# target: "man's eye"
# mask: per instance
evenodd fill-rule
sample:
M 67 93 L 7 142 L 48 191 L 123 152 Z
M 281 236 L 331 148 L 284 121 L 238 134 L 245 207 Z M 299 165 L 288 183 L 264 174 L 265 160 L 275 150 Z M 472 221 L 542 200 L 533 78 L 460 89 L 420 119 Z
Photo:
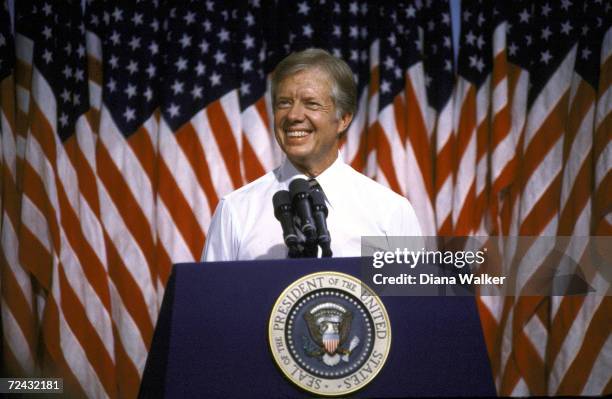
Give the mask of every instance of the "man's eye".
M 306 103 L 307 107 L 308 107 L 312 109 L 316 109 L 320 107 L 320 104 L 316 102 L 308 102 Z
M 279 100 L 281 101 L 277 101 L 276 106 L 278 108 L 285 108 L 289 106 L 290 104 L 290 102 L 285 100 Z

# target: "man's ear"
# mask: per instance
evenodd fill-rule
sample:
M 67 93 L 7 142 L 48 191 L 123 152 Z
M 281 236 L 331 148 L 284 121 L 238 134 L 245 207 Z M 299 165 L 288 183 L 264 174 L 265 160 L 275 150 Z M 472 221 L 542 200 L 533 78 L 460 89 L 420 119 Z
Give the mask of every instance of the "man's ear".
M 342 115 L 339 121 L 339 127 L 338 132 L 339 136 L 341 134 L 348 129 L 353 117 L 353 115 L 354 114 L 346 112 L 343 116 Z

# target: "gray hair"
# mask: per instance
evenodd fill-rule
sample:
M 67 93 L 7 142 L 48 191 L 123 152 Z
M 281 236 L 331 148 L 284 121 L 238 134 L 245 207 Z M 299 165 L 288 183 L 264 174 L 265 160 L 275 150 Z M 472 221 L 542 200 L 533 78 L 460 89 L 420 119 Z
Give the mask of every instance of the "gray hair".
M 357 104 L 357 90 L 352 71 L 345 61 L 332 55 L 328 52 L 322 49 L 314 48 L 310 48 L 302 51 L 293 53 L 286 57 L 279 63 L 272 74 L 271 85 L 273 103 L 275 101 L 277 89 L 280 83 L 289 76 L 304 70 L 317 68 L 323 71 L 329 76 L 331 85 L 331 96 L 337 110 L 337 117 L 339 118 L 348 113 L 355 115 Z

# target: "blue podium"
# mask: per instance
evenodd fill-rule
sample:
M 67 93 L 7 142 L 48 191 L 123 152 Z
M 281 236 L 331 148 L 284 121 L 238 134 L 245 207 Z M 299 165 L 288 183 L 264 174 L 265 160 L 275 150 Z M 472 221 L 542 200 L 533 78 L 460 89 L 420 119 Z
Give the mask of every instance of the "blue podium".
M 268 322 L 274 303 L 285 288 L 304 275 L 324 271 L 337 271 L 361 278 L 360 258 L 333 258 L 329 259 L 298 259 L 183 264 L 175 265 L 168 284 L 143 377 L 139 396 L 143 398 L 156 397 L 179 398 L 300 398 L 313 397 L 288 381 L 276 367 L 268 343 Z M 496 393 L 474 297 L 464 296 L 449 297 L 382 297 L 392 328 L 392 340 L 390 354 L 381 372 L 370 384 L 349 396 L 358 397 L 469 396 L 492 396 Z

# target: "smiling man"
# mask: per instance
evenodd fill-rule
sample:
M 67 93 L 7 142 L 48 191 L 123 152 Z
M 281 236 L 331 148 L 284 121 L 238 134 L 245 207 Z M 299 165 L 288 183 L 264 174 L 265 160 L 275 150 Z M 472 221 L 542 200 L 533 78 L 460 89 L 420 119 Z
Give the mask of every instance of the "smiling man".
M 361 236 L 421 236 L 419 224 L 413 209 L 408 200 L 356 171 L 344 162 L 339 154 L 340 139 L 352 121 L 356 108 L 356 88 L 351 70 L 345 62 L 320 49 L 309 49 L 290 55 L 279 63 L 272 76 L 272 95 L 274 111 L 274 130 L 277 141 L 286 156 L 282 164 L 273 171 L 222 198 L 213 216 L 202 260 L 207 261 L 286 258 L 288 251 L 283 241 L 282 229 L 274 215 L 272 197 L 278 190 L 287 190 L 290 182 L 297 178 L 315 178 L 323 191 L 329 212 L 327 223 L 332 240 L 331 245 L 334 256 L 361 256 Z

